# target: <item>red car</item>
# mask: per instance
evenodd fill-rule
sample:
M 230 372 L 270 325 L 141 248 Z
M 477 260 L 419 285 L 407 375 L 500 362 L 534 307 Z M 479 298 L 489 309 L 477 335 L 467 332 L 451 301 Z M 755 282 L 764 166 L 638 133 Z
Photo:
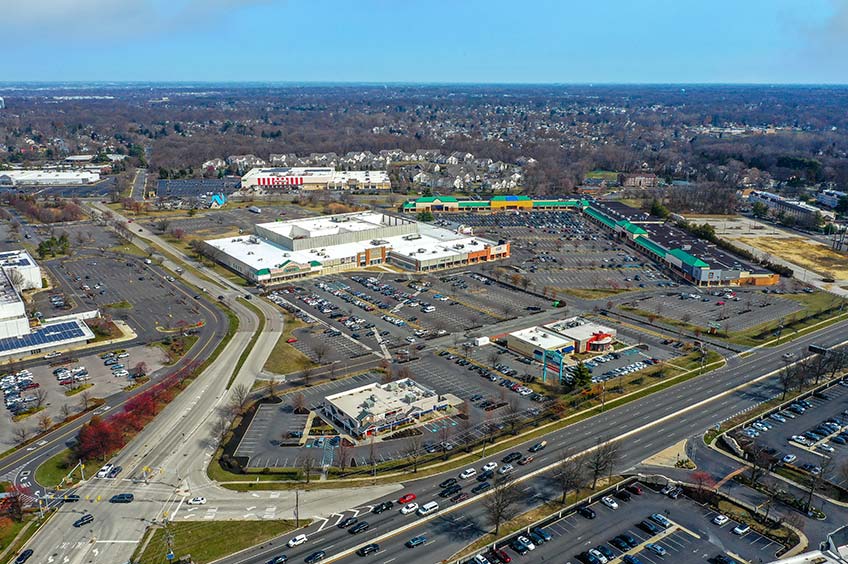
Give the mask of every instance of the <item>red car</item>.
M 399 498 L 398 501 L 399 504 L 406 504 L 411 502 L 415 500 L 416 499 L 416 495 L 412 493 L 408 493 Z
M 288 339 L 287 338 L 286 343 L 294 343 L 298 341 L 298 339 L 293 337 L 292 337 Z
M 643 491 L 641 487 L 637 484 L 633 484 L 627 487 L 627 489 L 632 493 L 638 495 L 642 495 Z
M 496 550 L 491 553 L 490 561 L 495 562 L 499 562 L 504 564 L 508 564 L 511 562 L 511 558 L 507 552 L 501 549 L 502 550 Z

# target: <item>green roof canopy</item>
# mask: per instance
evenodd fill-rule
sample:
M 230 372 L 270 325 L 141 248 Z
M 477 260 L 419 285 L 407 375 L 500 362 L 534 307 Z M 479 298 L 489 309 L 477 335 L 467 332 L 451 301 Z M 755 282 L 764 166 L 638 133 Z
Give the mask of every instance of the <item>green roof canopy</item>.
M 709 268 L 709 264 L 698 258 L 682 250 L 682 249 L 677 248 L 670 251 L 669 250 L 669 254 L 677 258 L 683 262 L 681 263 L 691 266 L 702 268 Z
M 608 227 L 614 229 L 616 224 L 609 218 L 606 215 L 591 207 L 585 208 L 585 213 L 599 221 Z
M 490 201 L 459 201 L 458 204 L 460 208 L 486 207 L 490 207 Z
M 416 200 L 416 203 L 431 203 L 437 201 L 437 200 L 444 203 L 453 202 L 457 202 L 457 198 L 452 196 L 432 196 L 428 197 L 423 197 Z
M 534 200 L 534 206 L 564 207 L 575 207 L 579 205 L 579 200 Z
M 664 258 L 668 252 L 666 249 L 657 243 L 646 237 L 638 237 L 634 240 L 636 244 L 641 246 L 647 250 L 657 255 L 662 258 Z
M 630 222 L 627 220 L 621 220 L 617 222 L 616 221 L 616 225 L 621 226 L 630 233 L 640 235 L 644 235 L 648 232 L 643 228 Z

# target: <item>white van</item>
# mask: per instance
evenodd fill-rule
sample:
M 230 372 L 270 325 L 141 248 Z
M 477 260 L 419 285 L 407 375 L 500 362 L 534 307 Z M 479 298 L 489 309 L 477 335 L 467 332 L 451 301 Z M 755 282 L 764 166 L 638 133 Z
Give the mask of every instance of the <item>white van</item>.
M 103 478 L 107 477 L 108 473 L 112 470 L 113 466 L 111 463 L 104 465 L 97 473 L 96 476 L 98 478 Z
M 468 479 L 476 475 L 477 473 L 476 469 L 473 468 L 469 468 L 467 469 L 461 473 L 459 477 L 462 479 Z
M 423 516 L 431 514 L 439 509 L 438 503 L 434 501 L 430 501 L 422 506 L 417 511 L 418 515 Z

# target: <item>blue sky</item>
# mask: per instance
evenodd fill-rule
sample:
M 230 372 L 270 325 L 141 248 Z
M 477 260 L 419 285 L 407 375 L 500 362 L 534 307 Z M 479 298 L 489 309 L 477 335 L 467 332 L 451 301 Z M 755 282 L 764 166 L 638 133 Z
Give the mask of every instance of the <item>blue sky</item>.
M 626 83 L 760 82 L 771 83 L 848 83 L 848 0 L 428 0 L 0 0 L 0 12 L 11 26 L 4 26 L 4 53 L 0 60 L 0 81 L 99 80 L 361 82 Z

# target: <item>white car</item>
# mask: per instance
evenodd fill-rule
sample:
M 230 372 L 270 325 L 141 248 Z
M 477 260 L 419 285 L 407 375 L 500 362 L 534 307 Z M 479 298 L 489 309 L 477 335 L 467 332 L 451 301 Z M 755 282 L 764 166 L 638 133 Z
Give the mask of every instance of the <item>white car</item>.
M 797 458 L 797 456 L 793 454 L 787 454 L 782 458 L 782 462 L 786 464 L 789 464 L 794 462 Z
M 491 471 L 498 467 L 498 463 L 496 462 L 492 461 L 487 463 L 482 467 L 483 472 L 490 471 Z
M 185 502 L 189 505 L 205 505 L 207 500 L 203 497 L 195 497 Z
M 460 476 L 461 479 L 467 479 L 472 477 L 476 475 L 477 474 L 476 469 L 472 468 L 468 468 L 461 473 Z
M 306 534 L 299 534 L 288 541 L 287 545 L 291 548 L 300 545 L 304 543 L 308 540 Z
M 124 352 L 117 354 L 117 358 L 119 358 L 120 359 L 129 357 L 129 353 L 125 352 Z
M 601 553 L 601 552 L 593 548 L 589 550 L 588 549 L 588 553 L 593 556 L 596 560 L 602 564 L 606 564 L 609 562 L 608 558 Z
M 720 515 L 716 515 L 713 519 L 712 522 L 717 525 L 722 526 L 728 522 L 729 522 L 729 518 L 722 514 L 718 514 Z
M 602 498 L 601 497 L 601 502 L 606 506 L 611 509 L 615 510 L 619 507 L 616 501 L 611 498 L 611 497 L 606 496 Z
M 818 448 L 827 452 L 832 453 L 835 451 L 834 447 L 833 447 L 827 443 L 822 443 L 818 444 Z
M 531 551 L 535 549 L 535 546 L 532 541 L 528 538 L 524 536 L 520 536 L 516 539 L 521 543 L 524 544 L 527 548 L 527 549 Z
M 505 464 L 505 465 L 501 467 L 498 471 L 499 474 L 504 475 L 514 470 L 514 466 L 511 464 Z
M 739 535 L 743 535 L 747 534 L 750 530 L 750 528 L 748 525 L 739 523 L 733 530 L 732 529 L 733 534 Z
M 112 470 L 113 466 L 112 464 L 106 464 L 97 472 L 96 477 L 99 478 L 103 478 L 107 477 L 108 473 Z
M 401 514 L 406 515 L 413 513 L 419 508 L 418 504 L 414 502 L 407 504 L 400 509 Z

